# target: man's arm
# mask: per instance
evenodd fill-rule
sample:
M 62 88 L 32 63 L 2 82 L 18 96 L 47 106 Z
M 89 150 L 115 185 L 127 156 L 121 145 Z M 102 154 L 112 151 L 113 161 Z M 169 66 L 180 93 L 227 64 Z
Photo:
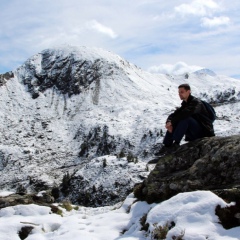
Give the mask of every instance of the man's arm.
M 192 115 L 200 112 L 201 110 L 201 102 L 197 98 L 193 98 L 190 102 L 185 105 L 185 107 L 181 107 L 177 113 L 173 115 L 171 119 L 170 119 L 173 126 L 175 125 L 180 121 L 187 118 L 192 116 Z
M 167 130 L 167 132 L 168 130 L 171 134 L 173 130 L 172 122 L 171 122 L 173 118 L 177 115 L 178 115 L 178 114 L 181 110 L 182 107 L 178 108 L 173 112 L 173 113 L 169 115 L 166 121 L 166 123 L 165 127 Z

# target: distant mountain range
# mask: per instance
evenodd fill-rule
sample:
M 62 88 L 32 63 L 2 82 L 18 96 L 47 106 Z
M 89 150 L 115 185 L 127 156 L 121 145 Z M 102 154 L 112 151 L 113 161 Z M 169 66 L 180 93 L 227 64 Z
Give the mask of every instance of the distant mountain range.
M 88 201 L 93 205 L 104 205 L 122 200 L 135 183 L 141 181 L 148 173 L 145 163 L 150 159 L 156 149 L 161 143 L 165 120 L 168 114 L 181 104 L 176 90 L 178 85 L 186 82 L 191 85 L 193 95 L 200 97 L 216 105 L 218 119 L 215 125 L 216 133 L 220 135 L 227 135 L 240 132 L 236 127 L 240 120 L 237 116 L 239 107 L 240 93 L 239 80 L 224 76 L 219 76 L 210 70 L 206 69 L 179 76 L 163 75 L 155 75 L 144 71 L 115 54 L 102 49 L 82 47 L 64 47 L 45 50 L 28 59 L 24 64 L 14 71 L 0 75 L 0 172 L 0 188 L 27 192 L 51 189 L 55 189 L 59 198 L 69 196 L 76 202 L 80 201 L 78 196 L 95 193 L 96 202 Z M 98 188 L 106 194 L 115 192 L 110 199 L 103 201 L 96 193 Z M 111 178 L 109 184 L 103 183 L 106 178 Z M 94 167 L 99 171 L 88 171 Z

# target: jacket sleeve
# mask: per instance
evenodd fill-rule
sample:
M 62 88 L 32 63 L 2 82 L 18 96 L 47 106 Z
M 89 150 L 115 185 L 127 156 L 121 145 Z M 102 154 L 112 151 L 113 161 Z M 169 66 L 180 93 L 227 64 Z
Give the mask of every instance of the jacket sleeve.
M 177 115 L 178 115 L 178 114 L 181 110 L 182 107 L 178 108 L 174 111 L 174 112 L 169 115 L 166 121 L 166 123 L 172 121 L 173 118 Z
M 174 127 L 178 122 L 191 116 L 197 113 L 200 113 L 201 111 L 201 102 L 197 98 L 193 98 L 192 100 L 187 103 L 183 103 L 181 107 L 173 113 L 172 117 L 171 118 L 171 122 Z

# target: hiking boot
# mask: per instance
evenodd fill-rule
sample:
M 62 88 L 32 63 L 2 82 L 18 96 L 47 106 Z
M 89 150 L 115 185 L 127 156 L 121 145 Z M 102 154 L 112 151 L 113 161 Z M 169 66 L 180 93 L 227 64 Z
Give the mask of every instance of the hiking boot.
M 170 146 L 169 150 L 170 152 L 169 153 L 175 152 L 180 146 L 179 143 L 175 142 Z
M 167 153 L 169 147 L 164 146 L 154 155 L 159 156 L 163 155 Z
M 171 146 L 164 146 L 155 154 L 155 158 L 154 158 L 147 163 L 150 164 L 156 164 L 159 160 L 162 157 L 167 154 L 168 154 L 174 153 L 178 149 L 180 145 L 178 143 L 174 142 Z
M 158 156 L 156 156 L 156 157 L 150 160 L 150 162 L 149 160 L 147 164 L 155 164 L 159 161 L 160 157 Z
M 180 146 L 179 143 L 175 142 L 171 145 L 169 146 L 164 146 L 154 155 L 158 156 L 162 156 L 169 153 L 175 152 L 179 147 Z

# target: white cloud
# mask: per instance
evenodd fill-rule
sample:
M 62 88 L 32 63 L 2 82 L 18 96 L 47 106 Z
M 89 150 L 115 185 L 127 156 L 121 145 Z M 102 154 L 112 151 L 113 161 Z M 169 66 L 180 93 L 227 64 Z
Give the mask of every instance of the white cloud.
M 207 27 L 211 27 L 209 28 L 223 25 L 228 25 L 230 23 L 230 19 L 228 17 L 224 16 L 219 16 L 221 17 L 208 18 L 206 17 L 202 18 L 202 26 Z
M 240 0 L 232 0 L 230 5 L 228 0 L 174 0 L 170 1 L 154 0 L 111 1 L 107 0 L 65 0 L 51 1 L 45 0 L 37 1 L 26 0 L 22 1 L 14 0 L 0 1 L 1 16 L 4 21 L 0 21 L 0 73 L 14 69 L 30 56 L 47 48 L 63 44 L 99 47 L 114 52 L 143 69 L 165 63 L 175 63 L 181 61 L 210 68 L 219 73 L 228 75 L 239 74 L 239 63 L 240 59 L 239 50 L 239 32 L 240 22 L 238 14 L 240 10 Z M 226 16 L 231 19 L 229 25 L 223 25 L 224 21 L 214 23 L 214 17 Z M 230 59 L 226 64 L 225 58 Z
M 105 34 L 114 39 L 115 38 L 117 37 L 117 34 L 110 28 L 100 23 L 95 20 L 93 20 L 89 22 L 88 21 L 87 26 L 88 28 L 93 29 L 101 33 Z
M 200 69 L 203 69 L 203 67 L 192 65 L 193 66 L 188 65 L 184 62 L 177 62 L 177 63 L 173 65 L 171 64 L 162 64 L 158 66 L 153 66 L 148 69 L 149 72 L 154 73 L 165 74 L 176 75 L 180 75 L 188 72 L 192 72 L 196 71 Z
M 205 16 L 212 13 L 217 10 L 221 8 L 220 7 L 217 3 L 212 0 L 195 0 L 189 4 L 182 4 L 176 7 L 175 6 L 175 11 L 183 15 L 188 15 L 188 14 L 200 16 Z

